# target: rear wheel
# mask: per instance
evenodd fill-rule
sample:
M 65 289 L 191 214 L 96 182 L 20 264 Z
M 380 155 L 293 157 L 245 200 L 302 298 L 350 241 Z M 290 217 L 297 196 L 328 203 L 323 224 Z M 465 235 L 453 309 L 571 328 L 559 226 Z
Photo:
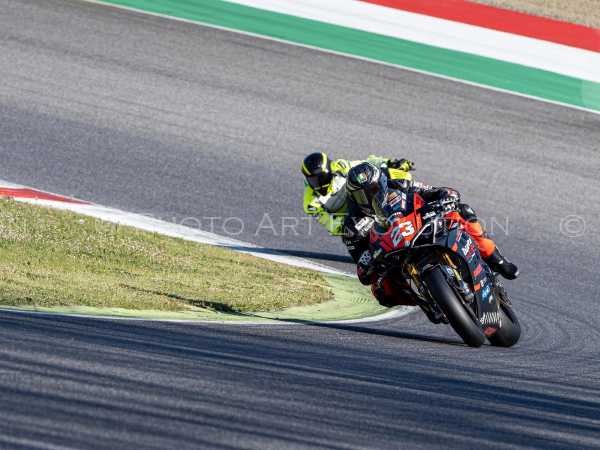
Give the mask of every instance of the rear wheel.
M 440 267 L 436 267 L 430 271 L 425 275 L 424 280 L 432 296 L 443 311 L 455 332 L 461 337 L 466 344 L 472 347 L 478 347 L 482 346 L 486 339 L 482 330 L 466 309 L 466 307 L 448 283 L 448 282 Z
M 487 338 L 492 346 L 506 347 L 510 347 L 514 345 L 519 341 L 521 333 L 521 327 L 516 315 L 510 306 L 500 303 L 499 313 L 501 318 L 501 328 L 493 335 Z

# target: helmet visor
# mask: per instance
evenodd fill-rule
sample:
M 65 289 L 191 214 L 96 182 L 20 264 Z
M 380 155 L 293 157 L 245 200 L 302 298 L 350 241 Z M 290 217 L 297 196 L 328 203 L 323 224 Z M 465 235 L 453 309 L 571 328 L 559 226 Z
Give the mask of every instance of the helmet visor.
M 372 211 L 372 203 L 374 199 L 378 192 L 383 188 L 387 188 L 387 183 L 381 184 L 381 182 L 375 182 L 371 184 L 350 192 L 352 198 L 357 205 L 363 210 Z

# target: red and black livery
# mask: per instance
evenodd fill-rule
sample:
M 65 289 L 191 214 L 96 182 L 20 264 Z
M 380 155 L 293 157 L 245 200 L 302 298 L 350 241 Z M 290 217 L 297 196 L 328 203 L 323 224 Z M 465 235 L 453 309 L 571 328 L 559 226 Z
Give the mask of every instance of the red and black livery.
M 465 228 L 465 220 L 457 211 L 456 201 L 446 199 L 427 203 L 417 192 L 398 192 L 386 202 L 386 224 L 375 224 L 370 233 L 371 251 L 379 274 L 389 282 L 402 287 L 398 292 L 411 296 L 414 303 L 420 306 L 432 321 L 449 323 L 467 345 L 480 347 L 488 339 L 492 345 L 510 347 L 518 341 L 521 330 L 507 293 L 495 274 L 484 261 L 476 244 Z

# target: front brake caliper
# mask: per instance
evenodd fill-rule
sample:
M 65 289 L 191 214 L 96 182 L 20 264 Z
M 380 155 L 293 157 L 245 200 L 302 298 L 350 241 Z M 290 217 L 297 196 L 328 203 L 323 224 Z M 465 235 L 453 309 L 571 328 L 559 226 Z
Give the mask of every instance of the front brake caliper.
M 455 268 L 448 266 L 443 266 L 448 276 L 448 280 L 452 283 L 453 287 L 460 293 L 462 297 L 467 303 L 471 303 L 475 298 L 474 294 L 467 283 L 463 280 L 459 272 Z

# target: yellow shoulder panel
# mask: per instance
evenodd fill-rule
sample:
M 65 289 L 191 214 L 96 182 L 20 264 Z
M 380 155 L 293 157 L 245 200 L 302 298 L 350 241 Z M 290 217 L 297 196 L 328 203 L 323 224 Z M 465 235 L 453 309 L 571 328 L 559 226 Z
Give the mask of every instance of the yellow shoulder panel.
M 390 179 L 395 180 L 412 180 L 412 176 L 409 172 L 398 169 L 388 168 L 388 171 Z

